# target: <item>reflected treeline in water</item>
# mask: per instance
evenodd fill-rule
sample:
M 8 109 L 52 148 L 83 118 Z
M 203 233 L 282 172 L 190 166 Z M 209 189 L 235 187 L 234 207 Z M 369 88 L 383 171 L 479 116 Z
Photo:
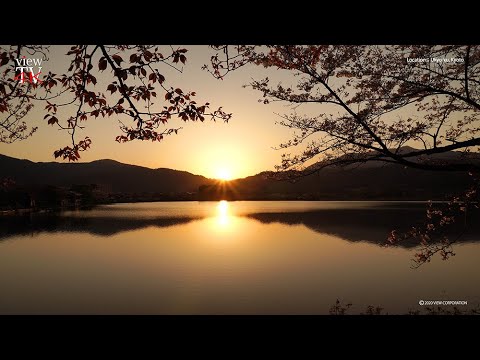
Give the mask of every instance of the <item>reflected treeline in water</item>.
M 268 211 L 253 208 L 240 216 L 267 224 L 277 223 L 287 225 L 303 225 L 316 232 L 333 235 L 352 242 L 364 241 L 380 245 L 384 245 L 390 231 L 396 229 L 400 231 L 407 230 L 412 226 L 424 224 L 426 212 L 426 203 L 406 203 L 371 203 L 367 206 L 352 208 L 298 209 L 286 212 L 276 209 Z M 5 240 L 18 235 L 24 236 L 33 235 L 43 232 L 84 232 L 101 236 L 111 236 L 122 232 L 142 229 L 148 227 L 156 227 L 160 228 L 183 225 L 208 216 L 189 216 L 187 212 L 184 216 L 153 216 L 145 217 L 133 210 L 126 216 L 109 216 L 108 211 L 104 211 L 101 216 L 86 216 L 87 212 L 65 213 L 33 213 L 22 215 L 0 217 L 0 240 Z M 480 220 L 477 212 L 474 219 L 472 215 L 465 221 L 468 225 L 465 232 L 458 241 L 469 242 L 480 241 Z M 412 240 L 400 242 L 399 246 L 410 247 L 418 245 L 418 241 Z M 460 220 L 453 230 L 456 234 L 464 230 L 464 221 Z
M 405 231 L 414 226 L 421 226 L 425 223 L 426 213 L 425 206 L 413 206 L 411 207 L 400 207 L 353 209 L 329 209 L 305 212 L 287 213 L 263 213 L 249 214 L 248 217 L 267 224 L 274 223 L 293 225 L 303 225 L 316 232 L 333 235 L 352 242 L 363 241 L 385 246 L 388 235 L 392 230 Z M 480 241 L 480 223 L 477 214 L 476 218 L 469 217 L 467 222 L 461 221 L 450 229 L 450 234 L 454 236 L 462 233 L 457 242 L 473 242 Z M 418 246 L 418 240 L 412 239 L 402 241 L 397 245 L 408 248 Z
M 51 213 L 49 214 L 29 214 L 18 216 L 10 216 L 0 217 L 0 239 L 5 240 L 14 236 L 23 235 L 33 235 L 43 232 L 86 232 L 94 235 L 105 236 L 111 236 L 122 232 L 141 229 L 152 226 L 159 227 L 167 227 L 189 223 L 197 218 L 185 217 L 139 218 L 135 217 L 134 214 L 130 217 L 91 217 L 69 216 L 63 216 L 57 213 Z

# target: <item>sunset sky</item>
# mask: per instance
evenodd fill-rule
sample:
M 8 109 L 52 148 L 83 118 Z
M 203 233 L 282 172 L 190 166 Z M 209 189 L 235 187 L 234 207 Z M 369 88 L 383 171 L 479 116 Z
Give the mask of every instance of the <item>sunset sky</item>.
M 274 123 L 280 119 L 275 113 L 289 113 L 291 109 L 280 103 L 265 105 L 258 101 L 263 95 L 253 90 L 241 87 L 253 78 L 259 79 L 269 76 L 282 77 L 281 73 L 254 66 L 245 67 L 228 75 L 223 81 L 217 80 L 207 72 L 200 68 L 207 63 L 214 51 L 206 46 L 194 45 L 184 45 L 188 49 L 186 65 L 182 74 L 163 66 L 159 67 L 166 78 L 168 86 L 180 87 L 184 90 L 197 91 L 197 103 L 210 102 L 212 111 L 221 105 L 225 111 L 233 113 L 233 117 L 228 124 L 207 120 L 203 123 L 184 122 L 176 118 L 172 119 L 169 125 L 173 127 L 183 126 L 179 134 L 166 137 L 162 142 L 138 141 L 120 144 L 114 138 L 122 133 L 114 116 L 107 118 L 89 119 L 86 123 L 86 129 L 79 132 L 78 140 L 88 135 L 93 141 L 91 149 L 83 153 L 81 161 L 85 162 L 107 158 L 126 163 L 155 168 L 163 167 L 187 171 L 213 178 L 220 177 L 238 178 L 253 175 L 259 172 L 274 169 L 274 165 L 279 164 L 282 151 L 272 149 L 289 138 L 290 131 Z M 38 126 L 38 131 L 29 139 L 11 144 L 0 143 L 0 153 L 14 157 L 44 162 L 55 161 L 53 151 L 69 144 L 69 136 L 67 132 L 51 126 L 43 120 L 44 106 L 39 103 L 28 116 L 28 123 L 33 126 Z M 42 73 L 53 72 L 57 74 L 66 73 L 71 58 L 63 55 L 69 50 L 69 46 L 50 46 L 49 60 L 43 63 Z M 98 82 L 93 90 L 105 92 L 107 84 L 104 80 L 108 75 L 108 70 L 97 77 Z M 158 105 L 164 106 L 162 94 Z

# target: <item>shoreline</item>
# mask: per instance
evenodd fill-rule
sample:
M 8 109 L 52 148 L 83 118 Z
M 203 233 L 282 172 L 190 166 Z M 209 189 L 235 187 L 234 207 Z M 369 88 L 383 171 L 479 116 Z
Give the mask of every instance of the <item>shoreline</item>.
M 407 199 L 373 199 L 349 200 L 345 199 L 335 200 L 326 199 L 322 200 L 312 199 L 233 199 L 235 200 L 223 199 L 195 200 L 158 200 L 146 201 L 142 199 L 137 201 L 100 202 L 99 203 L 79 206 L 40 208 L 5 209 L 0 210 L 0 216 L 16 216 L 30 214 L 44 214 L 68 211 L 82 211 L 91 209 L 97 206 L 107 205 L 122 204 L 151 203 L 191 202 L 197 202 L 201 203 L 206 202 L 217 202 L 222 201 L 235 202 L 239 201 L 252 202 L 321 202 L 387 202 L 410 203 L 427 203 L 430 201 L 433 203 L 444 203 L 449 202 L 444 200 Z

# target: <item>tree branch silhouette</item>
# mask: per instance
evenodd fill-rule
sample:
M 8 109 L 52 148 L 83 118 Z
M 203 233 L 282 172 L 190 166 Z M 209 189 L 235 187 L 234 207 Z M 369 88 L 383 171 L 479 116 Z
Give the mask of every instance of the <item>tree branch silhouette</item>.
M 68 70 L 60 75 L 50 72 L 44 76 L 41 83 L 37 84 L 26 83 L 21 85 L 13 79 L 14 67 L 9 67 L 20 55 L 22 49 L 27 49 L 30 56 L 41 55 L 43 60 L 47 60 L 48 46 L 15 46 L 0 48 L 0 68 L 4 67 L 4 71 L 0 72 L 0 114 L 5 113 L 5 117 L 0 119 L 0 142 L 11 142 L 24 139 L 32 135 L 36 128 L 28 132 L 28 126 L 23 120 L 35 104 L 44 105 L 46 112 L 44 119 L 48 124 L 69 132 L 71 145 L 55 150 L 54 155 L 70 161 L 77 161 L 80 157 L 80 153 L 89 149 L 93 141 L 88 136 L 81 140 L 77 141 L 78 130 L 86 129 L 86 121 L 92 118 L 116 116 L 120 125 L 121 135 L 116 136 L 115 141 L 122 142 L 137 140 L 161 141 L 165 136 L 178 132 L 182 127 L 166 127 L 174 116 L 183 121 L 203 121 L 207 118 L 228 122 L 232 114 L 224 112 L 221 107 L 213 111 L 209 110 L 210 103 L 199 104 L 193 99 L 197 94 L 193 91 L 186 92 L 176 86 L 165 87 L 166 80 L 159 66 L 167 66 L 182 72 L 181 68 L 186 64 L 188 49 L 171 47 L 164 49 L 171 52 L 167 57 L 162 54 L 160 47 L 152 45 L 140 45 L 136 46 L 124 45 L 73 45 L 66 54 L 71 60 Z M 108 67 L 113 75 L 106 84 L 97 82 L 96 74 L 104 72 Z M 59 112 L 60 108 L 71 109 L 64 112 L 74 114 L 66 117 Z M 163 99 L 157 96 L 156 84 L 164 94 Z M 121 119 L 125 117 L 131 119 L 131 125 Z M 99 88 L 106 88 L 106 91 L 93 91 Z M 124 58 L 128 57 L 129 65 Z

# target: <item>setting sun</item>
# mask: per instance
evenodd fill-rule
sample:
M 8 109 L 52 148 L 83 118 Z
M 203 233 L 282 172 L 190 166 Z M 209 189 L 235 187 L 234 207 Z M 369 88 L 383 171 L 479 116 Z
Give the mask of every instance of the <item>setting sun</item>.
M 216 177 L 221 180 L 227 181 L 232 179 L 231 171 L 230 170 L 225 168 L 220 168 L 222 169 L 218 169 L 217 172 Z
M 319 46 L 309 42 L 255 45 L 255 41 L 234 45 L 170 44 L 172 31 L 157 37 L 164 45 L 142 44 L 141 36 L 148 31 L 137 31 L 129 40 L 134 43 L 101 45 L 101 35 L 76 45 L 28 44 L 30 28 L 5 28 L 2 34 L 15 36 L 11 45 L 0 45 L 0 315 L 54 315 L 201 316 L 284 315 L 346 318 L 342 315 L 384 316 L 480 315 L 480 75 L 480 39 L 446 43 L 443 33 L 437 46 L 430 38 L 440 30 L 435 28 L 426 43 L 419 38 L 414 45 L 384 41 L 386 32 L 383 25 L 379 42 L 342 41 L 343 45 L 322 40 Z M 302 37 L 311 31 L 291 11 L 269 32 L 277 36 L 298 27 Z M 454 3 L 448 26 L 440 29 L 448 34 L 458 28 L 461 34 L 474 34 L 464 26 L 475 23 L 465 18 L 452 25 Z M 247 25 L 261 36 L 266 17 Z M 129 17 L 122 28 L 130 30 L 136 23 Z M 228 38 L 217 42 L 205 37 L 207 43 L 229 43 Z M 45 26 L 34 33 L 39 38 L 45 33 Z M 358 26 L 346 33 L 357 37 Z M 87 18 L 77 23 L 89 28 Z

